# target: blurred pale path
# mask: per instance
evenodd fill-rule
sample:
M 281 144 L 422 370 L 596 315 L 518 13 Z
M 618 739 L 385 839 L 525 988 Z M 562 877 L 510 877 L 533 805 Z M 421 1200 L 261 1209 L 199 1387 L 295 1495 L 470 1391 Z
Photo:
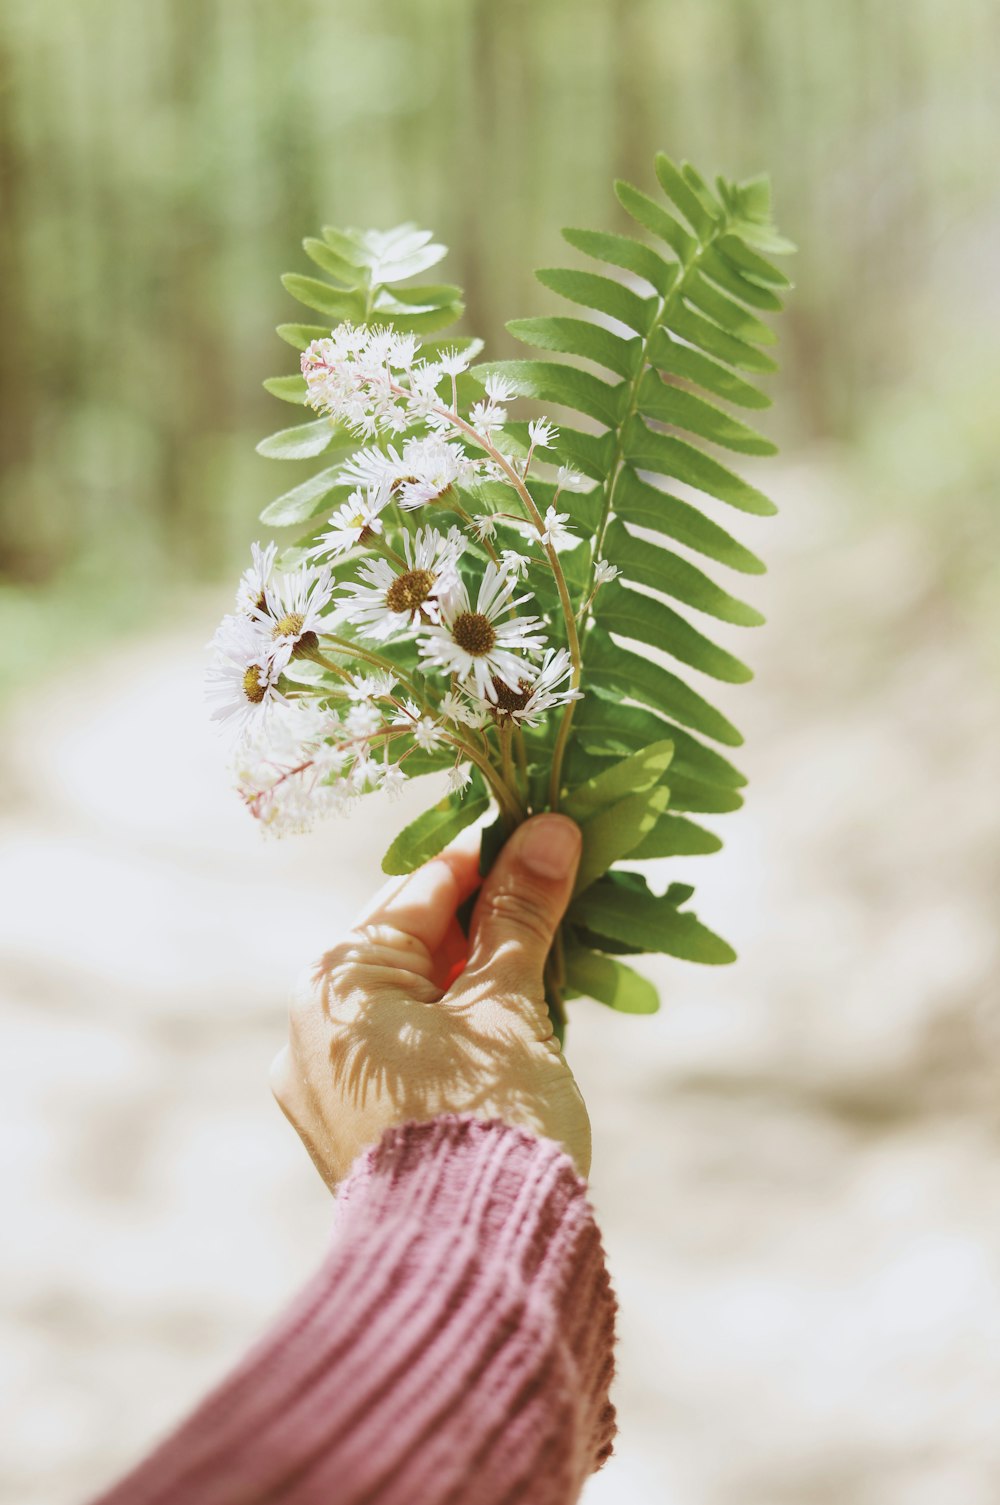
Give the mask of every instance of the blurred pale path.
M 699 912 L 738 946 L 741 962 L 727 971 L 664 964 L 665 1011 L 649 1021 L 575 1005 L 568 1044 L 596 1125 L 594 1191 L 622 1304 L 619 1455 L 587 1489 L 587 1505 L 992 1505 L 1000 1494 L 1000 1256 L 998 914 L 997 686 L 970 613 L 943 588 L 940 559 L 926 534 L 890 517 L 855 535 L 839 492 L 805 466 L 778 476 L 782 518 L 766 526 L 772 573 L 752 593 L 772 623 L 744 647 L 759 678 L 727 703 L 747 733 L 748 809 L 720 824 L 726 853 L 675 867 L 699 881 Z M 6 1440 L 0 1488 L 5 1505 L 69 1505 L 126 1464 L 242 1350 L 318 1259 L 331 1221 L 329 1199 L 266 1091 L 267 1065 L 282 1036 L 287 984 L 378 882 L 378 859 L 402 813 L 377 802 L 307 838 L 265 844 L 231 795 L 201 701 L 200 651 L 222 597 L 193 610 L 173 635 L 132 643 L 13 707 L 3 747 L 0 943 L 6 1008 L 0 1110 L 4 1122 L 3 1373 Z

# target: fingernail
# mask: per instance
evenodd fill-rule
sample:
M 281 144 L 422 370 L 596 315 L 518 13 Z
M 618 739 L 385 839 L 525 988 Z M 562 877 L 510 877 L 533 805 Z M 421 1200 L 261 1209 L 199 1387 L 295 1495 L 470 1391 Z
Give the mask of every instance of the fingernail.
M 554 814 L 534 818 L 522 828 L 517 854 L 525 866 L 536 875 L 550 880 L 567 878 L 576 867 L 581 847 L 581 836 L 577 825 L 567 817 Z

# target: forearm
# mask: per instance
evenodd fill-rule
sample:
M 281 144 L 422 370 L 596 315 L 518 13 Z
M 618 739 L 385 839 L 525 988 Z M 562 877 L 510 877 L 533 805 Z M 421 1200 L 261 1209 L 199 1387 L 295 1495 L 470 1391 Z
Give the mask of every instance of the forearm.
M 328 1501 L 346 1505 L 487 1505 L 504 1500 L 562 1505 L 575 1499 L 585 1478 L 609 1452 L 614 1425 L 609 1399 L 614 1308 L 598 1233 L 573 1166 L 554 1144 L 506 1127 L 471 1119 L 444 1118 L 391 1131 L 356 1166 L 340 1193 L 334 1244 L 324 1266 L 287 1316 L 168 1442 L 101 1501 L 101 1505 L 152 1505 L 183 1498 L 185 1505 L 315 1505 Z

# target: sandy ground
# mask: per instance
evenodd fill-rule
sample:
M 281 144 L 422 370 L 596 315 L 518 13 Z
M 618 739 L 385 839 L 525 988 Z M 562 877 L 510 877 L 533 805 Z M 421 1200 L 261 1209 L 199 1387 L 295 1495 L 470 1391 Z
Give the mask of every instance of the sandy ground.
M 751 585 L 771 625 L 743 647 L 759 670 L 756 686 L 721 698 L 747 732 L 748 809 L 722 823 L 724 855 L 671 865 L 699 883 L 699 911 L 741 951 L 736 969 L 653 964 L 668 1002 L 654 1019 L 622 1019 L 589 1004 L 576 1007 L 568 1046 L 595 1119 L 594 1193 L 621 1302 L 618 1455 L 584 1493 L 586 1505 L 990 1505 L 1000 1498 L 1000 1207 L 997 697 L 957 603 L 943 597 L 930 552 L 897 524 L 854 541 L 816 476 L 787 471 L 782 519 L 759 535 L 773 573 Z M 4 1436 L 0 1497 L 11 1505 L 69 1505 L 125 1466 L 242 1350 L 319 1259 L 330 1222 L 329 1199 L 267 1093 L 266 1068 L 281 1039 L 288 982 L 378 882 L 378 860 L 399 815 L 379 803 L 308 838 L 265 844 L 227 789 L 219 749 L 205 722 L 198 675 L 213 605 L 172 635 L 131 644 L 18 704 L 5 729 L 0 824 L 4 1225 L 0 1270 Z

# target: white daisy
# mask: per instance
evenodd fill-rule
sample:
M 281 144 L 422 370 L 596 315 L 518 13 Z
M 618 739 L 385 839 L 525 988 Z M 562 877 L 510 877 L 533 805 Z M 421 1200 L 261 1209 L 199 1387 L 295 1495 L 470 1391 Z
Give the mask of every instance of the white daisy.
M 569 519 L 570 514 L 557 512 L 553 505 L 547 508 L 542 520 L 543 526 L 540 533 L 535 522 L 529 519 L 519 519 L 512 524 L 522 536 L 530 540 L 540 540 L 545 545 L 549 545 L 557 550 L 575 546 L 580 540 L 565 526 Z
M 439 500 L 457 483 L 462 483 L 470 479 L 474 468 L 461 446 L 434 436 L 408 440 L 397 468 L 397 478 L 393 487 L 396 498 L 404 509 L 413 509 Z
M 244 571 L 238 586 L 236 597 L 236 607 L 239 612 L 250 614 L 255 608 L 263 605 L 265 593 L 270 583 L 278 547 L 273 541 L 264 548 L 256 541 L 251 545 L 252 564 Z
M 329 630 L 330 622 L 323 614 L 332 599 L 333 583 L 329 570 L 302 569 L 292 574 L 276 574 L 264 594 L 263 605 L 254 608 L 250 616 L 270 638 L 275 646 L 286 645 L 290 655 L 317 648 L 319 632 Z
M 383 640 L 422 621 L 440 621 L 438 596 L 454 584 L 456 562 L 465 547 L 465 541 L 459 529 L 452 527 L 446 535 L 429 526 L 418 530 L 415 536 L 403 534 L 403 546 L 406 568 L 402 571 L 383 558 L 366 560 L 359 569 L 359 580 L 348 583 L 337 604 L 337 619 L 349 622 L 373 639 Z
M 441 624 L 424 628 L 419 643 L 420 653 L 432 663 L 458 676 L 461 681 L 473 680 L 480 696 L 494 703 L 496 699 L 495 681 L 499 680 L 516 690 L 528 667 L 517 651 L 534 652 L 544 647 L 544 637 L 538 629 L 543 625 L 537 617 L 510 617 L 505 614 L 527 600 L 528 596 L 512 599 L 517 582 L 492 562 L 487 563 L 474 609 L 464 582 L 458 579 L 454 587 L 441 602 Z
M 215 702 L 212 719 L 227 723 L 243 737 L 268 720 L 277 706 L 288 707 L 289 703 L 279 688 L 280 677 L 288 662 L 291 650 L 284 644 L 270 644 L 253 621 L 245 617 L 230 617 L 225 620 L 216 636 L 217 661 L 207 670 L 206 687 L 209 698 Z
M 319 557 L 329 555 L 335 557 L 348 551 L 370 534 L 383 532 L 384 525 L 380 514 L 392 499 L 388 487 L 369 487 L 364 491 L 356 489 L 347 500 L 328 520 L 328 530 L 309 551 L 310 556 Z
M 506 717 L 533 727 L 547 710 L 559 705 L 582 698 L 580 691 L 571 688 L 559 689 L 572 674 L 573 666 L 566 648 L 547 650 L 541 665 L 532 677 L 524 676 L 515 692 L 506 685 L 498 685 L 495 712 L 498 718 Z
M 620 569 L 602 558 L 596 562 L 594 569 L 594 584 L 598 587 L 615 579 L 620 573 Z
M 397 450 L 391 445 L 384 451 L 376 446 L 371 446 L 360 449 L 342 466 L 338 474 L 338 480 L 358 488 L 379 490 L 390 485 L 398 475 L 401 458 Z

